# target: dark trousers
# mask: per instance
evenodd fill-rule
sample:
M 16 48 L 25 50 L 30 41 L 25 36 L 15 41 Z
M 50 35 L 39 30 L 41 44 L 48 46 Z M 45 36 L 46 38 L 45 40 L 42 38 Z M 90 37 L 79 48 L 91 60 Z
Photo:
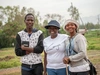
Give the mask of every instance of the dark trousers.
M 21 71 L 22 75 L 43 75 L 43 64 L 42 63 L 33 65 L 30 67 L 30 65 L 22 64 L 22 66 Z
M 69 75 L 89 75 L 89 72 L 87 71 L 85 72 L 69 72 Z

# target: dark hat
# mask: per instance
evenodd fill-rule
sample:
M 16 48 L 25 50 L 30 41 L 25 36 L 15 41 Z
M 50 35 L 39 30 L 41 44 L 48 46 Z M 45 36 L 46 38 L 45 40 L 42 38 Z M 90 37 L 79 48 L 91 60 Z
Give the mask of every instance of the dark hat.
M 60 29 L 60 25 L 56 20 L 52 20 L 48 23 L 49 24 L 44 27 L 47 29 L 49 28 L 47 27 L 53 26 L 58 27 L 56 28 Z

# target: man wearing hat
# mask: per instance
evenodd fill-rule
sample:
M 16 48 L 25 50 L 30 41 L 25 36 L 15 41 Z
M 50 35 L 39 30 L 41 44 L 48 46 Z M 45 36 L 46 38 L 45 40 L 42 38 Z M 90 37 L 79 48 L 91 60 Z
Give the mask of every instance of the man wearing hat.
M 63 63 L 63 59 L 65 56 L 66 55 L 65 48 L 66 44 L 65 46 L 65 40 L 67 40 L 68 36 L 65 34 L 59 34 L 58 32 L 60 28 L 60 24 L 55 20 L 52 20 L 48 23 L 49 24 L 44 27 L 48 30 L 49 36 L 48 37 L 44 39 L 43 43 L 44 47 L 44 75 L 48 75 L 46 74 L 51 75 L 66 75 L 66 64 Z

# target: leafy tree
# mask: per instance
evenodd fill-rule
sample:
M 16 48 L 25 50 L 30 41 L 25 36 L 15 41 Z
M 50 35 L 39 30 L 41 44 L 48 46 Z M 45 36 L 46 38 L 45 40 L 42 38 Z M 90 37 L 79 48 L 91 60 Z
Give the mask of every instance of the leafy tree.
M 1 31 L 7 35 L 5 36 L 15 36 L 16 35 L 18 31 L 22 30 L 22 29 L 21 25 L 19 25 L 16 23 L 7 23 L 7 24 L 3 26 L 3 31 Z
M 65 21 L 63 17 L 61 15 L 57 14 L 46 14 L 45 17 L 45 19 L 49 21 L 53 19 L 58 21 L 59 23 L 63 23 Z
M 93 23 L 89 23 L 89 21 L 86 25 L 86 27 L 89 31 L 89 29 L 94 29 L 94 24 Z
M 0 29 L 2 25 L 2 21 L 0 21 Z
M 71 5 L 68 9 L 67 11 L 70 12 L 70 15 L 72 19 L 79 20 L 79 16 L 80 16 L 78 9 L 74 6 L 73 6 L 72 2 Z

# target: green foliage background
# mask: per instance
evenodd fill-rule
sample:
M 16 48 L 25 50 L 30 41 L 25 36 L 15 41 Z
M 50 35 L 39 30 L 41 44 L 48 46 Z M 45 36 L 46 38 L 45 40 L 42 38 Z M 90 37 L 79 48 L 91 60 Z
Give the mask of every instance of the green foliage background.
M 97 30 L 93 31 L 88 31 L 85 35 L 87 39 L 88 45 L 88 50 L 100 50 L 100 30 Z
M 24 22 L 24 18 L 27 13 L 31 13 L 34 14 L 35 20 L 34 28 L 35 28 L 39 29 L 43 31 L 44 37 L 47 37 L 48 36 L 48 32 L 47 31 L 44 27 L 46 25 L 47 25 L 48 22 L 53 19 L 57 20 L 61 25 L 62 26 L 66 20 L 67 19 L 62 18 L 64 17 L 58 14 L 48 14 L 44 15 L 43 19 L 42 17 L 41 17 L 39 12 L 37 12 L 32 8 L 31 7 L 29 8 L 24 7 L 20 8 L 19 6 L 5 6 L 7 7 L 0 6 L 0 48 L 13 47 L 14 45 L 16 36 L 18 32 L 26 27 Z M 80 28 L 82 28 L 84 29 L 85 26 L 87 30 L 96 29 L 100 29 L 100 25 L 98 23 L 96 24 L 91 23 L 87 23 L 84 25 L 80 25 Z M 70 12 L 70 16 L 75 18 L 72 18 L 78 20 L 80 15 L 77 8 L 71 4 L 71 7 L 67 10 L 73 10 L 77 12 L 69 11 L 67 12 Z M 92 33 L 91 32 L 88 32 L 88 35 L 86 32 L 86 35 L 87 39 L 91 37 L 89 36 L 94 37 L 90 39 L 95 39 L 95 37 L 94 36 L 100 37 L 100 30 L 99 32 L 97 31 L 96 31 Z M 99 49 L 99 45 L 98 47 L 94 47 L 98 45 L 91 41 L 89 41 L 89 45 L 88 49 Z M 62 28 L 58 31 L 61 33 L 65 33 L 63 29 Z M 94 34 L 92 35 L 90 34 Z

